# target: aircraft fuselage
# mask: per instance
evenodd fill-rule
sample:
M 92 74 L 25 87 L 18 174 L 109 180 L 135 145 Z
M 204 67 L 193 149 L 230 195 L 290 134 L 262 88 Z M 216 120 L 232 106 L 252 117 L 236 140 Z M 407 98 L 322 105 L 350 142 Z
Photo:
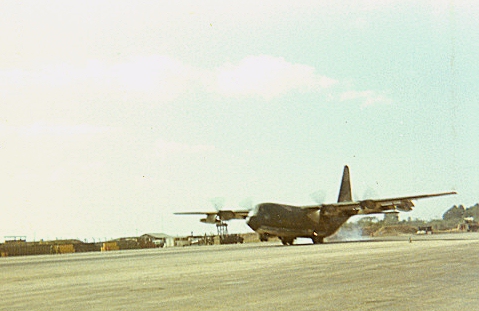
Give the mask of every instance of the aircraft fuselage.
M 278 236 L 284 244 L 292 244 L 295 238 L 300 237 L 311 238 L 314 243 L 322 243 L 324 238 L 334 233 L 351 215 L 345 216 L 338 216 L 333 219 L 330 217 L 322 217 L 319 210 L 312 210 L 290 205 L 273 203 L 263 203 L 256 206 L 248 218 L 247 223 L 251 228 L 259 234 L 261 240 L 267 240 L 268 236 Z

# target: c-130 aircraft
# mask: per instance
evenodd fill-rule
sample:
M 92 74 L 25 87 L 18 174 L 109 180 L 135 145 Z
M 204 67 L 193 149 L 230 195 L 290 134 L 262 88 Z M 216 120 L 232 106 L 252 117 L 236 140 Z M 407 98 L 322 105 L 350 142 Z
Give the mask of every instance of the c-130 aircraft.
M 200 220 L 205 223 L 220 224 L 232 219 L 245 219 L 250 228 L 257 232 L 261 241 L 267 241 L 269 237 L 278 237 L 284 245 L 292 245 L 297 237 L 310 238 L 314 244 L 323 243 L 324 238 L 333 235 L 351 216 L 383 213 L 394 210 L 399 211 L 411 211 L 414 205 L 412 200 L 440 196 L 456 194 L 456 191 L 383 199 L 370 199 L 358 201 L 352 201 L 349 167 L 345 165 L 344 169 L 337 203 L 313 205 L 309 206 L 296 206 L 274 203 L 260 203 L 252 210 L 218 210 L 214 212 L 192 212 L 174 213 L 186 215 L 205 214 L 206 218 Z
M 295 239 L 299 237 L 307 238 L 311 238 L 314 244 L 323 243 L 324 238 L 333 235 L 351 216 L 384 213 L 392 210 L 401 211 L 411 211 L 414 205 L 412 200 L 440 196 L 456 194 L 455 191 L 431 194 L 391 198 L 387 199 L 370 199 L 358 201 L 352 201 L 349 167 L 345 166 L 343 172 L 342 180 L 337 203 L 326 204 L 322 204 L 311 206 L 296 206 L 274 203 L 263 203 L 258 205 L 251 211 L 246 219 L 248 225 L 259 234 L 261 241 L 267 241 L 269 237 L 275 236 L 279 238 L 284 245 L 292 245 Z

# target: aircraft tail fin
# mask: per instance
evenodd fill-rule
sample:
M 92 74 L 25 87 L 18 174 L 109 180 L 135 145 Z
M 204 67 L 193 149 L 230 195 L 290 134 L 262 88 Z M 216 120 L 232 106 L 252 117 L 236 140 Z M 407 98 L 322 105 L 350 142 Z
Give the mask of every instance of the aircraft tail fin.
M 343 174 L 338 199 L 338 203 L 341 202 L 351 202 L 352 200 L 351 188 L 350 179 L 349 168 L 346 164 L 346 166 L 344 166 Z

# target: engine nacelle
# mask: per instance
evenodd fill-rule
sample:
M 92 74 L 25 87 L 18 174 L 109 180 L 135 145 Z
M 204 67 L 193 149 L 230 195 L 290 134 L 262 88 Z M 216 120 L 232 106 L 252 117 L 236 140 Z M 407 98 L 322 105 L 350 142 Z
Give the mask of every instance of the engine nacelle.
M 200 222 L 205 223 L 213 224 L 221 222 L 217 219 L 217 215 L 215 214 L 208 214 L 206 218 L 204 218 L 200 219 Z
M 405 211 L 403 212 L 411 211 L 414 206 L 414 203 L 410 200 L 402 200 L 399 205 L 396 206 L 396 209 L 400 211 Z
M 218 216 L 220 220 L 230 220 L 235 218 L 235 213 L 233 211 L 225 210 L 221 210 L 219 211 L 218 212 Z
M 381 205 L 373 200 L 364 200 L 360 202 L 361 208 L 367 211 L 381 211 Z

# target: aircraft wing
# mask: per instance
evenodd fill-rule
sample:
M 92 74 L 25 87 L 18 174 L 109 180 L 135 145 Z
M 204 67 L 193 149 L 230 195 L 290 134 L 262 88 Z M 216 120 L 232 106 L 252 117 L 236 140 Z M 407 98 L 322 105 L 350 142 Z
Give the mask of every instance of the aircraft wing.
M 415 200 L 425 198 L 441 196 L 456 194 L 453 190 L 452 192 L 448 192 L 429 194 L 410 196 L 392 198 L 384 199 L 370 200 L 366 200 L 360 201 L 361 210 L 359 214 L 363 214 L 380 213 L 388 210 L 407 211 L 411 211 L 414 204 L 411 200 Z
M 249 210 L 235 210 L 237 211 L 229 210 L 219 210 L 214 212 L 178 212 L 173 214 L 178 215 L 204 215 L 207 217 L 199 220 L 202 222 L 209 223 L 217 223 L 221 221 L 225 221 L 233 219 L 246 219 L 249 213 Z
M 314 210 L 321 210 L 322 215 L 328 215 L 349 214 L 353 215 L 360 214 L 367 214 L 382 213 L 389 210 L 406 211 L 411 211 L 414 204 L 411 200 L 415 200 L 425 198 L 457 194 L 453 191 L 448 192 L 401 197 L 382 199 L 372 199 L 349 202 L 344 202 L 302 207 L 304 208 Z

